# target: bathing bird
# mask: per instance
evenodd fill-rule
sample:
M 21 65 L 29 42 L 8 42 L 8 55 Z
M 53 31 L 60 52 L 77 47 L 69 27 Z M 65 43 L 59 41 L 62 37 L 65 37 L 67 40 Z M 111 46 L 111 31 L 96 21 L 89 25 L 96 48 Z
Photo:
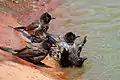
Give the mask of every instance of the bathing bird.
M 80 54 L 84 45 L 85 44 L 87 40 L 86 41 L 87 36 L 85 36 L 83 41 L 79 44 L 75 44 L 75 42 L 67 51 L 64 47 L 63 50 L 60 55 L 61 56 L 59 60 L 59 65 L 60 63 L 61 67 L 81 67 L 86 59 L 88 58 L 86 57 L 81 57 Z M 70 46 L 70 45 L 69 44 L 69 46 Z

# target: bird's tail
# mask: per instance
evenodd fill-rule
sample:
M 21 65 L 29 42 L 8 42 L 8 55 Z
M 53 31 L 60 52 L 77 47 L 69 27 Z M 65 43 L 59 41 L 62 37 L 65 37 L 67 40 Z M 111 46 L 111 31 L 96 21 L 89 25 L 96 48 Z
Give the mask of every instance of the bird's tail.
M 25 27 L 21 26 L 23 27 L 17 27 L 13 29 L 25 29 Z
M 17 27 L 15 28 L 11 26 L 7 26 L 11 28 L 12 28 L 17 31 L 21 33 L 24 37 L 28 38 L 31 42 L 33 41 L 32 37 L 27 33 L 20 29 L 24 29 L 26 27 Z
M 15 29 L 13 26 L 9 26 L 9 25 L 7 26 L 16 30 L 21 29 L 25 29 L 25 27 L 23 26 L 19 27 L 15 27 Z
M 13 53 L 14 49 L 13 51 L 13 48 L 4 47 L 0 46 L 0 49 L 7 52 Z

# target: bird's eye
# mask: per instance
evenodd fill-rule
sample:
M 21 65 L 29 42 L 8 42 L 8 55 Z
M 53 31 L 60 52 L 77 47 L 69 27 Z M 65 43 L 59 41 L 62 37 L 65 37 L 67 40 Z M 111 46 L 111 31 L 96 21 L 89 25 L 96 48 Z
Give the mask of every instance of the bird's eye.
M 48 47 L 51 47 L 50 43 L 49 45 L 48 43 Z
M 49 17 L 46 17 L 47 20 L 49 20 Z

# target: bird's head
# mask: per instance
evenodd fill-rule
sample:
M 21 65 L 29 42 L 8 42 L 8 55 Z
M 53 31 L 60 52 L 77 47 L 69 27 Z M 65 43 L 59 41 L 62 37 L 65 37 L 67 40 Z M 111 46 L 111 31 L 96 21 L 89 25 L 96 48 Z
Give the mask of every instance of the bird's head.
M 46 12 L 42 14 L 40 18 L 40 21 L 44 23 L 42 24 L 49 24 L 49 22 L 53 19 L 57 19 L 53 17 L 51 17 L 51 15 L 47 12 Z

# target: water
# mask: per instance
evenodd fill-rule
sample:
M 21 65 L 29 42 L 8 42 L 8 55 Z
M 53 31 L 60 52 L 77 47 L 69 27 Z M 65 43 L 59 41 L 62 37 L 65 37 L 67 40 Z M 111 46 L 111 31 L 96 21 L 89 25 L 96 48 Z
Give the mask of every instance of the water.
M 62 15 L 66 15 L 65 16 L 61 18 L 61 20 L 66 22 L 67 23 L 63 25 L 70 29 L 71 30 L 78 34 L 80 33 L 82 35 L 87 35 L 88 37 L 88 41 L 85 46 L 82 53 L 80 54 L 83 56 L 87 56 L 88 58 L 83 67 L 79 69 L 64 69 L 64 71 L 71 73 L 67 76 L 73 80 L 115 80 L 120 80 L 120 0 L 62 0 L 62 3 L 61 8 L 63 8 L 65 12 L 65 14 L 61 13 Z

